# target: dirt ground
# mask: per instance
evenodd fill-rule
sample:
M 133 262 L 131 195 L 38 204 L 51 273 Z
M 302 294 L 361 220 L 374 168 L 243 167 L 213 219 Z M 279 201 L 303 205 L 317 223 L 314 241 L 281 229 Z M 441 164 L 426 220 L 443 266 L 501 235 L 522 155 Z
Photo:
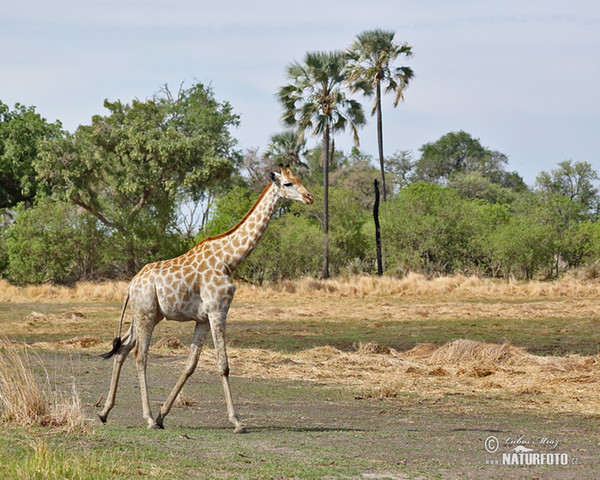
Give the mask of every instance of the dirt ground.
M 312 381 L 232 377 L 232 386 L 238 412 L 250 431 L 247 435 L 234 435 L 227 419 L 219 378 L 213 374 L 197 370 L 184 389 L 185 404 L 177 404 L 165 421 L 165 431 L 150 431 L 145 429 L 134 362 L 129 358 L 125 365 L 115 407 L 104 427 L 95 418 L 97 402 L 106 394 L 112 362 L 101 359 L 94 353 L 56 351 L 42 353 L 40 357 L 57 389 L 67 389 L 74 383 L 97 433 L 83 442 L 117 442 L 128 447 L 169 449 L 169 464 L 182 476 L 181 464 L 191 457 L 199 457 L 210 466 L 210 472 L 199 473 L 196 466 L 190 468 L 187 478 L 418 478 L 529 479 L 600 478 L 600 418 L 596 415 L 542 413 L 536 408 L 508 409 L 502 397 L 452 392 L 434 398 L 415 393 L 392 397 L 359 394 L 351 387 Z M 151 354 L 148 373 L 152 405 L 155 412 L 168 394 L 181 368 L 183 356 Z M 567 465 L 551 466 L 503 465 L 503 454 L 509 454 L 520 445 L 537 453 L 560 453 L 559 461 L 566 459 Z M 499 449 L 491 454 L 485 450 L 492 437 L 498 440 Z M 272 465 L 272 470 L 263 471 L 263 464 Z

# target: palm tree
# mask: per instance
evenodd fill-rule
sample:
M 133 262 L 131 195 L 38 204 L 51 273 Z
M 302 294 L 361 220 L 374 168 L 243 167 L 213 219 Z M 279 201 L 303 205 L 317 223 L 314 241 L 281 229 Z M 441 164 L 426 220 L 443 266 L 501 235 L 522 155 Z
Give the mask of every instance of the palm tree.
M 272 160 L 273 164 L 290 164 L 306 168 L 306 166 L 301 160 L 300 155 L 304 149 L 306 142 L 298 131 L 294 129 L 288 129 L 271 135 L 270 140 L 265 153 L 265 157 Z
M 384 163 L 381 103 L 381 83 L 387 84 L 385 88 L 385 93 L 395 93 L 394 108 L 404 97 L 404 90 L 414 75 L 413 70 L 409 67 L 393 67 L 392 64 L 399 56 L 412 57 L 412 47 L 405 43 L 400 45 L 394 42 L 395 32 L 377 29 L 364 32 L 358 35 L 348 51 L 349 58 L 348 67 L 348 79 L 351 85 L 359 79 L 368 81 L 375 91 L 375 100 L 371 115 L 377 114 L 378 150 L 380 165 L 383 201 L 386 201 L 386 189 Z
M 328 238 L 329 230 L 328 195 L 330 152 L 330 136 L 336 131 L 343 131 L 346 127 L 350 128 L 357 146 L 359 142 L 357 127 L 364 125 L 366 121 L 362 106 L 355 100 L 348 98 L 343 89 L 346 80 L 346 67 L 347 57 L 344 52 L 337 51 L 333 52 L 313 52 L 307 53 L 303 63 L 295 62 L 289 66 L 287 72 L 290 83 L 280 88 L 277 96 L 284 108 L 282 119 L 288 126 L 296 126 L 300 134 L 299 141 L 303 141 L 307 130 L 313 135 L 322 135 L 323 151 L 323 179 L 324 201 L 323 229 L 324 235 L 324 257 L 322 275 L 325 279 L 329 277 L 329 253 Z M 371 87 L 360 78 L 352 88 L 363 90 L 367 95 Z

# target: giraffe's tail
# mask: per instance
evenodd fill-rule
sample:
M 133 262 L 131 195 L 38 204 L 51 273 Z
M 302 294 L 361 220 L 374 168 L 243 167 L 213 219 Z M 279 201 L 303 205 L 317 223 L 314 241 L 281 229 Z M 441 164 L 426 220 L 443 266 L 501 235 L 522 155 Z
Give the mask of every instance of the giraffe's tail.
M 122 343 L 121 336 L 123 321 L 125 313 L 129 299 L 129 290 L 125 299 L 120 320 L 118 336 L 113 340 L 113 345 L 111 351 L 100 355 L 102 358 L 107 359 L 111 357 L 118 352 L 120 348 Z

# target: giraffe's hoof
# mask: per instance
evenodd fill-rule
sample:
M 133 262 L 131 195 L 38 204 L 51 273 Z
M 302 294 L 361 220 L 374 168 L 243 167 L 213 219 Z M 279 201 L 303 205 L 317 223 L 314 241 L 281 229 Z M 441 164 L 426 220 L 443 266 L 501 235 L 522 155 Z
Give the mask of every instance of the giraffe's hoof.
M 155 421 L 155 423 L 160 429 L 164 429 L 164 418 L 163 418 L 159 415 Z
M 101 424 L 105 424 L 107 419 L 107 415 L 104 415 L 98 414 L 98 416 L 100 420 L 103 423 Z
M 161 424 L 154 423 L 150 425 L 149 424 L 148 429 L 160 429 L 160 430 L 164 429 L 164 426 Z
M 248 430 L 242 425 L 240 425 L 236 427 L 234 431 L 235 434 L 244 434 L 248 433 Z

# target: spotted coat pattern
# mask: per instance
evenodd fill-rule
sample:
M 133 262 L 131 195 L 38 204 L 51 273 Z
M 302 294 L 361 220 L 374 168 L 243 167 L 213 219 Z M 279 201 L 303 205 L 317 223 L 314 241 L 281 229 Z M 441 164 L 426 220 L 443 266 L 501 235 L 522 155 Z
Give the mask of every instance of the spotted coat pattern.
M 227 314 L 234 296 L 235 288 L 231 278 L 232 273 L 250 254 L 263 236 L 279 200 L 285 198 L 309 203 L 313 202 L 312 196 L 288 168 L 281 167 L 281 173 L 271 173 L 272 181 L 264 190 L 257 201 L 246 215 L 234 228 L 223 234 L 206 239 L 181 256 L 171 259 L 148 264 L 131 280 L 123 309 L 124 315 L 128 302 L 132 313 L 132 321 L 128 332 L 120 339 L 123 315 L 115 349 L 105 356 L 115 355 L 111 385 L 105 405 L 99 416 L 104 423 L 115 402 L 117 386 L 122 365 L 129 352 L 135 348 L 135 356 L 142 396 L 143 415 L 150 428 L 162 428 L 164 418 L 168 413 L 186 381 L 196 368 L 203 343 L 210 330 L 213 339 L 230 421 L 234 424 L 236 433 L 246 431 L 234 410 L 229 383 L 229 369 L 225 343 L 225 335 Z M 163 318 L 176 321 L 194 321 L 196 325 L 187 363 L 173 390 L 154 419 L 149 402 L 146 375 L 147 358 L 150 339 L 154 328 Z

